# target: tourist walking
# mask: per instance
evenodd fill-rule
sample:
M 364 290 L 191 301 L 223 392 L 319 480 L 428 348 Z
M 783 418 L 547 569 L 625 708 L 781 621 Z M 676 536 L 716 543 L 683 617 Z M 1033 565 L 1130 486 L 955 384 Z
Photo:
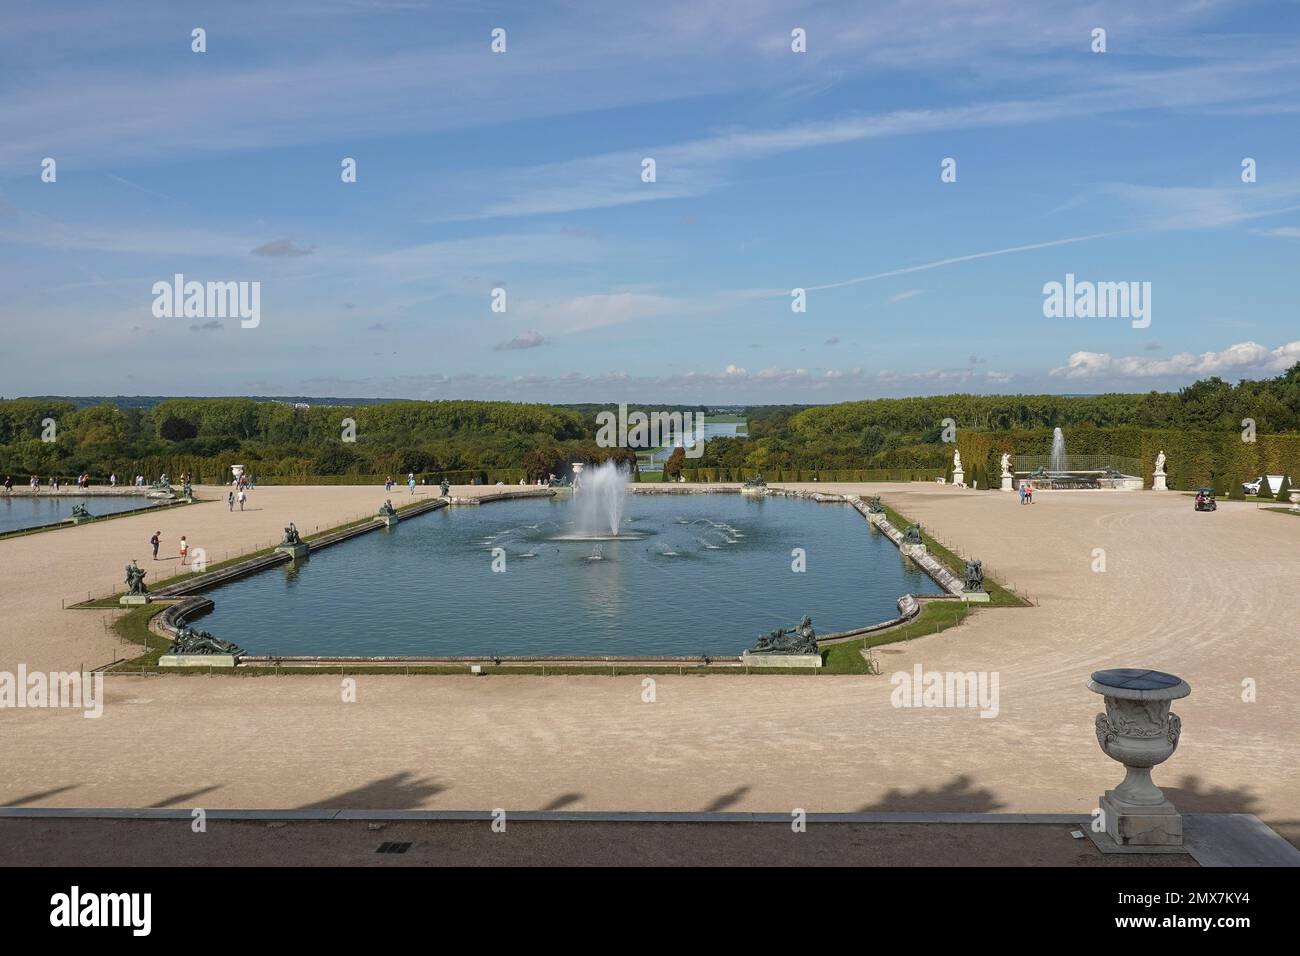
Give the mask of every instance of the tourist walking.
M 12 493 L 12 480 L 11 476 L 7 475 L 4 483 L 7 495 Z
M 233 490 L 228 493 L 228 503 L 229 511 L 233 512 L 234 509 L 235 497 L 234 491 Z
M 246 492 L 241 488 L 238 493 L 238 501 L 241 513 L 243 512 L 246 499 Z
M 110 474 L 110 487 L 116 487 L 117 479 L 115 472 Z
M 1031 504 L 1033 503 L 1033 489 L 1031 483 L 1026 486 L 1027 490 L 1026 495 L 1028 503 Z
M 161 531 L 156 531 L 154 535 L 150 538 L 150 543 L 152 547 L 153 560 L 157 562 L 160 543 Z
M 1026 484 L 1020 484 L 1018 491 L 1019 491 L 1020 503 L 1023 507 L 1027 502 L 1027 488 Z
M 180 539 L 180 563 L 182 567 L 186 565 L 188 550 L 188 545 L 186 537 L 183 534 Z
M 415 490 L 416 484 L 415 479 L 413 473 L 408 475 L 408 481 L 409 491 L 412 496 L 415 494 Z

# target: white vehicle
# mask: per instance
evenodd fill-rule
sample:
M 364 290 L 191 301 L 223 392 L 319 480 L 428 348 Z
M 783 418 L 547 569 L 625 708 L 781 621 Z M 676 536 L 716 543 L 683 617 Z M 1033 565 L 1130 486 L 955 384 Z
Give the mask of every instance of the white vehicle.
M 1280 486 L 1284 476 L 1280 475 L 1265 475 L 1252 481 L 1244 482 L 1243 486 L 1247 494 L 1252 495 L 1258 495 L 1263 484 L 1267 481 L 1267 494 L 1275 496 Z M 1287 477 L 1288 486 L 1292 484 L 1291 479 Z

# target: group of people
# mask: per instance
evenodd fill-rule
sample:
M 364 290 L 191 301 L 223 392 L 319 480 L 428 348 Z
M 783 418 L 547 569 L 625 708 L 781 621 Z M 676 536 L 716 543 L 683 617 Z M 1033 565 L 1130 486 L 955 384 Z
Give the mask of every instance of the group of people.
M 91 485 L 91 479 L 88 473 L 83 473 L 75 479 L 76 486 L 81 489 L 88 489 Z M 51 491 L 59 491 L 62 486 L 62 480 L 57 476 L 51 476 L 48 481 L 48 486 Z M 38 476 L 32 474 L 29 479 L 29 486 L 33 492 L 38 492 L 42 483 Z M 4 486 L 7 493 L 12 493 L 13 481 L 11 475 L 6 475 Z M 137 487 L 143 487 L 145 483 L 145 476 L 137 475 L 132 483 Z M 109 475 L 108 486 L 115 488 L 118 482 L 116 472 Z M 165 474 L 162 478 L 165 482 Z
M 187 564 L 189 549 L 186 536 L 182 535 L 180 538 L 179 548 L 180 562 L 183 567 Z M 153 560 L 157 562 L 161 541 L 161 531 L 156 531 L 150 539 L 150 543 L 152 550 Z
M 416 480 L 413 472 L 408 474 L 406 483 L 410 494 L 415 495 Z M 395 482 L 391 475 L 386 477 L 385 488 L 385 492 L 391 492 L 395 486 Z M 421 479 L 421 484 L 424 484 L 424 479 Z
M 1020 501 L 1022 505 L 1033 503 L 1033 488 L 1030 482 L 1026 481 L 1019 484 Z

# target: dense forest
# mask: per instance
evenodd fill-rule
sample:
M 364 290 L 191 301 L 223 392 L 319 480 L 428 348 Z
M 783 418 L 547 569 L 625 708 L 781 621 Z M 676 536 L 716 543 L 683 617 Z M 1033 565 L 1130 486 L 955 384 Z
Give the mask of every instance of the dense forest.
M 263 482 L 346 482 L 414 472 L 431 480 L 512 482 L 565 471 L 569 462 L 618 458 L 634 464 L 634 452 L 596 446 L 596 415 L 612 405 L 559 406 L 483 401 L 398 401 L 310 405 L 292 400 L 204 398 L 87 401 L 75 399 L 29 398 L 0 401 L 0 470 L 21 484 L 30 476 L 127 476 L 189 473 L 201 482 L 225 480 L 233 463 L 243 464 Z M 970 478 L 978 474 L 986 488 L 999 454 L 1046 454 L 1054 426 L 1064 429 L 1070 453 L 1116 455 L 1149 463 L 1159 449 L 1167 451 L 1173 487 L 1253 477 L 1263 472 L 1300 472 L 1300 366 L 1274 378 L 1233 384 L 1211 377 L 1176 392 L 1084 396 L 1024 395 L 1005 396 L 959 395 L 860 401 L 821 406 L 749 406 L 747 438 L 714 438 L 700 459 L 673 458 L 666 474 L 696 480 L 735 480 L 761 470 L 781 480 L 923 478 L 943 473 L 953 448 L 944 442 L 945 420 L 951 419 Z M 661 410 L 707 410 L 702 407 L 665 406 Z

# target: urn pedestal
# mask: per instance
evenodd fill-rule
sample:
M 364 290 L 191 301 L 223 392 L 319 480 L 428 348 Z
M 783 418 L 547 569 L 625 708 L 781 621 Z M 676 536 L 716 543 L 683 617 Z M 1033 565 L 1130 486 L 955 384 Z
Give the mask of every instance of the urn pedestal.
M 1104 697 L 1106 712 L 1095 716 L 1096 736 L 1102 751 L 1125 766 L 1125 778 L 1117 787 L 1106 791 L 1099 801 L 1106 835 L 1119 847 L 1175 847 L 1183 845 L 1182 817 L 1151 779 L 1151 769 L 1169 758 L 1177 748 L 1181 729 L 1181 719 L 1169 709 L 1172 700 L 1188 696 L 1192 692 L 1186 682 L 1173 675 L 1157 671 L 1125 668 L 1095 672 L 1086 686 Z
M 927 547 L 923 544 L 912 544 L 904 543 L 899 546 L 902 555 L 915 559 L 919 559 L 923 557 L 927 554 Z
M 274 549 L 277 552 L 287 554 L 292 560 L 296 561 L 308 557 L 309 553 L 309 545 L 305 542 L 301 542 L 293 543 L 282 543 Z
M 958 486 L 965 486 L 964 477 L 964 470 L 958 468 L 953 471 L 952 484 Z
M 1008 492 L 1013 491 L 1013 475 L 1003 475 L 1001 478 L 1001 490 Z
M 1152 491 L 1166 491 L 1168 490 L 1166 482 L 1167 477 L 1165 473 L 1157 473 L 1153 475 Z

